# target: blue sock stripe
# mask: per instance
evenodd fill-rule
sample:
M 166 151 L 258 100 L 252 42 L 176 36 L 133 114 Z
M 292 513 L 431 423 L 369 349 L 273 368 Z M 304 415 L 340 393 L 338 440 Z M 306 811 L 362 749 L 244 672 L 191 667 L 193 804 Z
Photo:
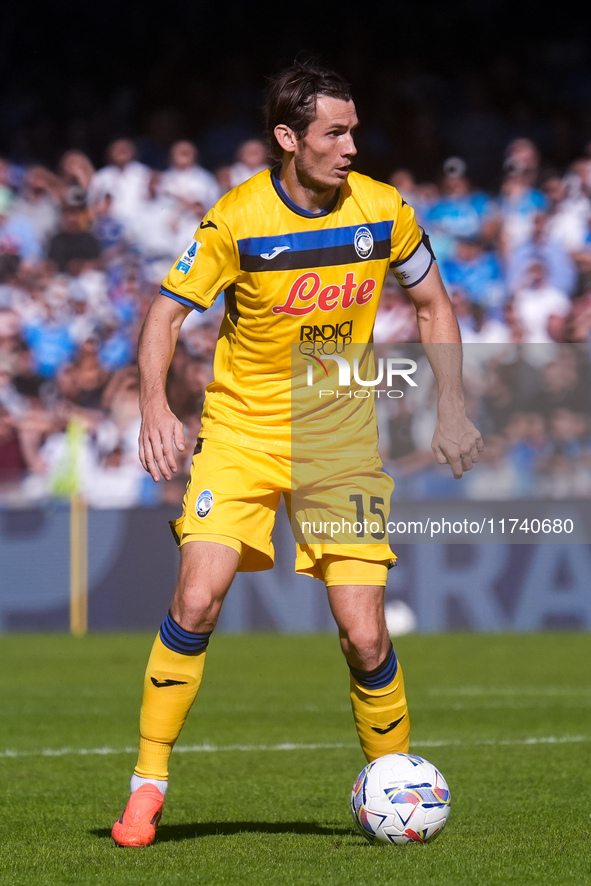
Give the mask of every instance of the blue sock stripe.
M 383 662 L 375 669 L 369 672 L 362 671 L 349 666 L 351 673 L 356 681 L 362 686 L 367 689 L 372 690 L 383 688 L 389 685 L 393 681 L 396 676 L 398 665 L 396 655 L 392 646 L 388 654 Z
M 163 644 L 172 650 L 180 654 L 189 655 L 196 655 L 204 651 L 209 643 L 210 633 L 195 633 L 187 631 L 177 624 L 169 612 L 167 615 L 160 628 L 160 636 Z

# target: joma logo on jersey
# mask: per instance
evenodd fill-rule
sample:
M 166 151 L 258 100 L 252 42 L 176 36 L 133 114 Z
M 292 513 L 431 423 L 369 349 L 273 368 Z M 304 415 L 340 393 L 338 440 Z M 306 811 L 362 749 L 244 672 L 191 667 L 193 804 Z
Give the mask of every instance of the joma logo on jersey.
M 300 345 L 299 349 L 302 354 L 323 356 L 343 352 L 346 346 L 352 342 L 353 321 L 349 320 L 340 323 L 317 325 L 303 325 L 300 330 Z
M 362 306 L 372 299 L 376 290 L 376 282 L 373 278 L 369 278 L 357 285 L 354 273 L 348 272 L 342 285 L 333 284 L 323 287 L 320 275 L 315 272 L 308 272 L 298 277 L 291 287 L 286 300 L 284 304 L 271 308 L 274 314 L 285 313 L 294 316 L 304 316 L 309 314 L 317 308 L 323 311 L 328 312 L 340 307 L 347 309 L 354 305 Z

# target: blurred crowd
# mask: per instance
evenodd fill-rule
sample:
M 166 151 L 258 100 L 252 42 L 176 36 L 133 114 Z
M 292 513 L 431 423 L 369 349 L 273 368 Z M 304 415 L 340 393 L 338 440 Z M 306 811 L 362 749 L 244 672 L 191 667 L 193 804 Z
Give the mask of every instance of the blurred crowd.
M 106 163 L 96 170 L 86 154 L 73 149 L 64 153 L 56 170 L 37 165 L 21 168 L 0 160 L 0 504 L 15 507 L 45 500 L 77 486 L 93 507 L 120 507 L 180 499 L 188 466 L 182 463 L 178 484 L 155 486 L 142 470 L 136 457 L 139 421 L 136 355 L 138 334 L 147 309 L 175 258 L 186 248 L 206 211 L 229 189 L 268 165 L 266 146 L 257 138 L 241 143 L 233 162 L 212 172 L 200 165 L 196 145 L 182 139 L 171 146 L 169 167 L 156 171 L 138 158 L 134 141 L 124 137 L 110 143 Z M 170 372 L 169 393 L 171 404 L 193 438 L 197 435 L 205 387 L 210 382 L 212 358 L 223 306 L 219 303 L 203 315 L 194 312 L 185 323 Z M 83 429 L 81 434 L 68 433 L 74 421 Z
M 490 342 L 485 344 L 469 343 L 462 345 L 464 368 L 464 390 L 469 414 L 482 432 L 485 448 L 476 467 L 457 482 L 448 467 L 436 464 L 430 445 L 436 415 L 436 390 L 432 372 L 420 345 L 398 347 L 395 353 L 418 362 L 417 388 L 406 390 L 404 398 L 392 400 L 379 399 L 377 403 L 381 454 L 387 471 L 392 474 L 396 484 L 395 500 L 457 499 L 487 501 L 522 499 L 588 499 L 591 495 L 591 357 L 588 344 L 559 342 L 543 343 Z
M 45 502 L 76 487 L 93 507 L 123 507 L 181 501 L 192 452 L 190 443 L 175 482 L 154 484 L 141 468 L 137 456 L 139 421 L 136 352 L 138 335 L 146 310 L 173 262 L 185 248 L 206 212 L 225 192 L 270 164 L 264 141 L 246 137 L 229 163 L 204 168 L 195 142 L 180 139 L 172 144 L 165 169 L 154 168 L 142 158 L 132 138 L 113 139 L 103 165 L 96 168 L 84 151 L 66 150 L 54 167 L 0 160 L 0 507 L 23 507 Z M 393 168 L 389 180 L 414 207 L 420 224 L 428 231 L 442 275 L 455 306 L 467 351 L 480 356 L 467 364 L 466 382 L 474 413 L 488 437 L 487 453 L 473 483 L 439 486 L 427 468 L 432 457 L 417 406 L 399 404 L 389 417 L 385 457 L 402 487 L 413 495 L 457 494 L 486 497 L 501 489 L 524 495 L 588 494 L 591 487 L 587 353 L 591 335 L 591 148 L 563 168 L 546 168 L 532 139 L 516 138 L 504 150 L 500 187 L 491 193 L 472 184 L 463 157 L 448 157 L 435 180 L 417 180 L 411 168 Z M 221 299 L 205 314 L 192 313 L 184 324 L 169 374 L 168 391 L 171 407 L 186 426 L 188 439 L 195 439 L 223 307 Z M 418 342 L 414 309 L 392 276 L 383 292 L 375 329 L 376 343 Z M 567 377 L 577 394 L 537 413 L 523 402 L 515 368 L 530 345 L 559 348 L 560 358 L 551 350 L 525 373 L 539 401 L 544 389 Z M 534 453 L 528 483 L 522 465 Z M 564 465 L 576 453 L 578 474 Z

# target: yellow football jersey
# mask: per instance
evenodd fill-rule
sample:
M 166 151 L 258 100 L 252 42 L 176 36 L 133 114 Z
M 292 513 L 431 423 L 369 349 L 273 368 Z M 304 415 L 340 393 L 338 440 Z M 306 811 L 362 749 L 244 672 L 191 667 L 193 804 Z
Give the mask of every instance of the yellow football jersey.
M 386 274 L 392 268 L 403 287 L 415 284 L 426 274 L 433 259 L 411 208 L 394 188 L 353 172 L 323 212 L 314 215 L 294 204 L 284 190 L 275 170 L 265 170 L 225 195 L 203 219 L 192 242 L 165 278 L 160 292 L 202 312 L 224 291 L 226 307 L 214 359 L 214 380 L 207 390 L 200 436 L 276 453 L 291 452 L 293 352 L 310 362 L 339 353 L 351 343 L 370 343 L 379 297 Z M 371 418 L 374 402 L 366 403 L 355 421 L 362 427 Z

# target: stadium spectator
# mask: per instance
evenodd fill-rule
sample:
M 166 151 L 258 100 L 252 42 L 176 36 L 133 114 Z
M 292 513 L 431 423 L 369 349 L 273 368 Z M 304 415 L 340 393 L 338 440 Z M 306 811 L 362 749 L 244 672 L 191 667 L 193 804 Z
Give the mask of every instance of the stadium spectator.
M 488 310 L 485 304 L 469 302 L 463 294 L 459 295 L 458 290 L 453 290 L 455 296 L 453 300 L 454 306 L 458 311 L 458 299 L 461 298 L 465 303 L 460 309 L 458 320 L 462 334 L 462 341 L 466 344 L 484 344 L 488 345 L 509 343 L 513 340 L 511 327 L 505 320 L 499 319 L 496 313 Z
M 99 242 L 104 266 L 108 268 L 124 261 L 131 248 L 131 236 L 127 236 L 123 224 L 114 217 L 112 210 L 113 200 L 111 194 L 106 194 L 96 198 L 89 212 L 90 229 Z
M 450 157 L 444 164 L 439 194 L 433 201 L 425 213 L 425 225 L 428 230 L 435 252 L 440 262 L 444 261 L 454 253 L 456 243 L 459 238 L 471 238 L 480 237 L 487 241 L 494 237 L 496 220 L 495 204 L 489 196 L 481 191 L 474 189 L 466 173 L 466 166 L 462 158 Z
M 76 351 L 76 343 L 71 332 L 67 320 L 63 319 L 56 306 L 47 303 L 45 314 L 42 318 L 37 318 L 23 325 L 22 334 L 24 340 L 30 348 L 35 369 L 40 374 L 48 379 L 54 377 L 64 364 L 72 359 Z
M 14 192 L 6 186 L 0 185 L 0 253 L 11 253 L 18 256 L 23 265 L 33 267 L 39 264 L 43 256 L 43 246 L 42 237 L 28 217 L 14 208 Z
M 179 373 L 179 363 L 176 364 L 176 372 L 172 374 L 167 383 L 167 394 L 170 403 L 175 405 L 175 414 L 184 422 L 196 413 L 200 417 L 204 401 L 206 388 L 213 378 L 210 359 L 210 355 L 199 357 L 187 355 L 187 359 L 182 360 L 182 367 Z M 183 354 L 187 352 L 181 349 Z
M 100 406 L 96 423 L 89 427 L 88 441 L 92 458 L 92 468 L 86 480 L 86 494 L 90 505 L 97 508 L 112 507 L 128 507 L 155 504 L 159 497 L 145 482 L 143 473 L 137 459 L 137 438 L 139 430 L 139 397 L 137 367 L 127 366 L 112 373 L 101 391 Z
M 504 170 L 509 173 L 519 173 L 521 183 L 527 188 L 533 189 L 538 186 L 541 163 L 540 151 L 535 143 L 529 138 L 521 136 L 511 140 L 505 148 L 504 157 Z
M 3 299 L 2 304 L 5 309 L 11 311 L 16 318 L 17 328 L 15 335 L 22 337 L 22 329 L 26 324 L 40 322 L 47 316 L 47 282 L 45 269 L 31 274 L 24 274 L 18 256 L 9 256 L 16 260 L 18 269 L 13 278 L 13 285 L 7 285 L 1 289 Z M 4 260 L 9 255 L 3 255 Z
M 0 351 L 0 406 L 7 410 L 9 414 L 16 417 L 24 412 L 26 408 L 26 399 L 19 393 L 14 384 L 15 364 L 14 354 L 8 349 L 2 348 Z
M 128 365 L 110 374 L 109 378 L 102 391 L 101 400 L 101 407 L 116 431 L 116 437 L 111 445 L 111 449 L 118 449 L 128 457 L 132 453 L 134 465 L 137 465 L 136 453 L 140 414 L 139 409 L 139 380 L 136 365 Z
M 376 317 L 374 328 L 374 340 L 375 344 L 394 342 L 419 342 L 419 336 L 416 318 L 416 313 L 408 297 L 392 275 L 388 275 L 384 284 Z
M 98 201 L 109 195 L 111 199 L 111 211 L 114 218 L 123 226 L 124 230 L 135 224 L 141 209 L 141 205 L 147 191 L 150 169 L 138 160 L 134 141 L 128 138 L 120 138 L 110 143 L 107 150 L 107 164 L 94 173 L 90 180 L 87 197 L 88 205 L 92 211 Z
M 89 222 L 85 207 L 78 202 L 63 204 L 61 215 L 60 229 L 50 238 L 47 248 L 47 259 L 54 266 L 57 273 L 77 277 L 86 270 L 99 268 L 101 257 L 101 245 L 98 239 L 89 229 Z
M 271 161 L 267 147 L 262 139 L 248 139 L 241 143 L 237 149 L 235 162 L 231 164 L 228 170 L 228 183 L 230 188 L 235 187 L 247 180 L 251 177 L 269 166 Z
M 16 349 L 21 331 L 21 320 L 17 311 L 9 304 L 0 308 L 0 347 L 11 353 Z
M 511 452 L 506 436 L 501 433 L 486 435 L 486 444 L 477 473 L 473 471 L 473 476 L 465 478 L 469 481 L 466 486 L 465 495 L 467 499 L 482 500 L 510 500 L 515 497 L 515 490 L 519 488 L 520 478 L 517 466 L 511 456 Z
M 440 192 L 434 183 L 418 183 L 412 171 L 402 167 L 392 171 L 388 177 L 388 183 L 397 189 L 408 203 L 413 207 L 418 223 L 424 226 L 426 217 L 430 208 L 437 200 Z
M 46 382 L 43 376 L 36 372 L 30 349 L 19 335 L 11 352 L 13 363 L 13 383 L 19 394 L 26 398 L 29 404 L 36 404 L 41 403 L 42 391 Z
M 508 146 L 503 171 L 503 176 L 497 201 L 499 214 L 498 248 L 504 259 L 509 259 L 513 250 L 531 236 L 534 217 L 545 210 L 547 206 L 546 198 L 537 185 L 539 170 L 539 154 L 535 146 L 527 139 L 517 139 Z
M 567 341 L 575 343 L 591 343 L 591 290 L 587 289 L 583 293 L 573 300 L 571 314 L 567 323 Z
M 23 291 L 19 278 L 20 262 L 19 256 L 13 253 L 5 252 L 0 252 L 0 309 L 12 307 L 19 299 Z
M 521 240 L 506 257 L 505 270 L 508 292 L 513 294 L 523 286 L 533 262 L 541 263 L 545 267 L 548 281 L 553 287 L 570 296 L 575 292 L 578 280 L 577 266 L 574 259 L 558 241 L 551 239 L 548 227 L 548 215 L 545 211 L 535 213 L 532 218 L 532 227 L 529 235 Z
M 21 445 L 14 420 L 7 409 L 0 403 L 0 489 L 5 494 L 14 490 L 18 493 L 20 484 L 25 477 L 28 467 L 23 454 Z M 2 368 L 0 357 L 0 385 L 1 383 Z
M 586 200 L 591 200 L 591 159 L 587 156 L 578 156 L 568 167 L 564 176 L 564 179 L 569 198 L 575 201 Z
M 67 202 L 71 201 L 73 195 L 80 195 L 85 203 L 94 176 L 96 171 L 90 159 L 83 151 L 76 149 L 69 149 L 62 154 L 58 166 L 58 174 L 61 186 L 61 198 Z
M 526 343 L 539 343 L 562 342 L 566 340 L 566 322 L 571 310 L 571 301 L 564 291 L 552 284 L 547 267 L 543 261 L 533 259 L 527 266 L 524 284 L 516 289 L 512 301 L 515 320 L 520 331 L 520 341 Z
M 133 323 L 120 324 L 116 312 L 111 317 L 101 324 L 96 334 L 99 338 L 99 359 L 102 367 L 111 373 L 133 365 L 135 360 L 136 346 L 136 336 Z
M 197 214 L 180 205 L 179 201 L 162 187 L 163 173 L 152 169 L 136 218 L 127 227 L 128 238 L 132 247 L 142 262 L 142 271 L 148 281 L 159 283 L 175 258 L 179 256 L 192 236 L 202 217 L 202 210 Z
M 221 196 L 221 192 L 215 176 L 199 163 L 199 154 L 196 145 L 188 140 L 181 140 L 173 144 L 170 151 L 168 168 L 163 172 L 159 184 L 159 193 L 175 200 L 178 215 L 187 217 L 186 227 L 190 235 L 196 227 L 206 211 L 210 209 Z
M 568 347 L 557 349 L 543 349 L 546 359 L 538 374 L 538 390 L 531 400 L 533 408 L 542 415 L 549 416 L 554 410 L 561 409 L 583 414 L 589 414 L 591 402 L 590 394 L 591 386 L 591 375 L 586 348 Z
M 78 389 L 77 404 L 85 409 L 101 410 L 102 405 L 102 396 L 109 380 L 109 373 L 101 363 L 99 353 L 100 342 L 95 335 L 84 340 L 77 349 L 73 363 L 76 375 Z
M 495 313 L 497 317 L 501 317 L 506 294 L 503 270 L 495 251 L 486 247 L 483 236 L 476 234 L 457 237 L 452 252 L 440 261 L 441 274 L 449 289 L 460 288 L 471 303 L 485 306 L 490 314 Z
M 11 211 L 23 218 L 27 219 L 35 230 L 37 238 L 44 248 L 48 240 L 57 230 L 59 225 L 61 196 L 59 177 L 42 166 L 31 166 L 24 173 L 21 186 L 12 204 Z
M 97 335 L 100 327 L 100 321 L 98 317 L 91 309 L 90 302 L 87 294 L 82 287 L 73 287 L 69 292 L 67 311 L 67 320 L 70 332 L 78 347 L 93 336 Z
M 569 179 L 554 171 L 546 173 L 542 180 L 541 188 L 547 200 L 545 234 L 550 244 L 557 244 L 571 257 L 584 249 L 589 231 L 589 223 L 591 216 L 591 202 L 587 196 L 580 191 L 574 193 L 569 187 Z

